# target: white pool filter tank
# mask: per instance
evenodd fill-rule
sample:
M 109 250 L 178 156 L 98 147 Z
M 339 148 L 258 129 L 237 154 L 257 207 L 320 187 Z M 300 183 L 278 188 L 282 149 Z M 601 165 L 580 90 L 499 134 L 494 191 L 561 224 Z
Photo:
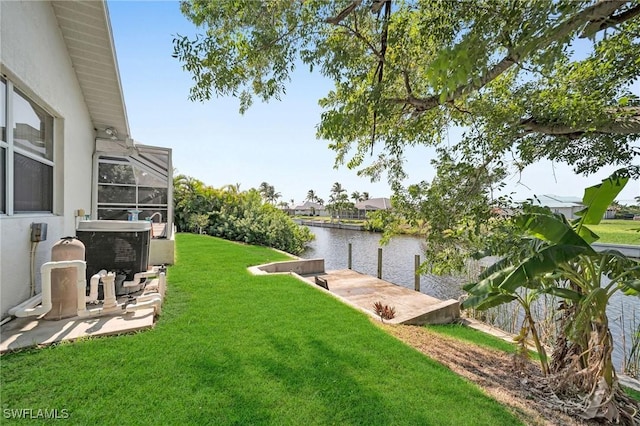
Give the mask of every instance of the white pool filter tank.
M 72 317 L 77 315 L 77 287 L 78 275 L 76 267 L 56 269 L 51 271 L 51 298 L 52 306 L 50 310 L 44 315 L 44 319 L 51 320 L 57 320 Z M 85 247 L 83 243 L 74 237 L 64 237 L 53 245 L 51 252 L 51 261 L 85 260 Z

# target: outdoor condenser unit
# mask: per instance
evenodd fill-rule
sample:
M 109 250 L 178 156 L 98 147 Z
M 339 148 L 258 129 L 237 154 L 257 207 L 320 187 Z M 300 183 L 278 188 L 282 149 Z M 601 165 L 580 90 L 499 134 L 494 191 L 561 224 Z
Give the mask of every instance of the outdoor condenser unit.
M 78 239 L 85 245 L 85 255 L 87 266 L 87 285 L 91 277 L 102 269 L 115 272 L 118 277 L 126 276 L 123 280 L 132 281 L 136 273 L 148 271 L 149 250 L 151 231 L 151 223 L 146 221 L 125 221 L 96 220 L 92 221 L 80 221 L 76 231 Z M 127 293 L 126 289 L 122 289 L 121 285 L 116 285 L 116 293 L 119 295 Z

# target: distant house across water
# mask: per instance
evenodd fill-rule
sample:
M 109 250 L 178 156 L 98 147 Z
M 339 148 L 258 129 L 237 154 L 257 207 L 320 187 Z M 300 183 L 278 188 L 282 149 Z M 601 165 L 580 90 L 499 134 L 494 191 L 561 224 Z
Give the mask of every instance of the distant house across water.
M 294 215 L 309 216 L 329 216 L 324 205 L 314 202 L 309 201 L 305 201 L 302 205 L 297 205 L 299 206 L 294 207 Z
M 391 209 L 391 202 L 389 198 L 386 198 L 373 198 L 362 201 L 355 204 L 355 208 L 357 211 L 357 216 L 362 219 L 366 218 L 366 215 L 368 212 L 380 210 L 386 210 Z

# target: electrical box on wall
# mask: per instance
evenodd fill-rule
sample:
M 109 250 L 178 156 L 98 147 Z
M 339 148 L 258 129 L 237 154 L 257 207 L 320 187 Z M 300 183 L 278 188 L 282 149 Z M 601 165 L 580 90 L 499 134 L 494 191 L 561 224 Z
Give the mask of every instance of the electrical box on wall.
M 31 242 L 36 242 L 45 241 L 47 237 L 47 223 L 31 223 Z

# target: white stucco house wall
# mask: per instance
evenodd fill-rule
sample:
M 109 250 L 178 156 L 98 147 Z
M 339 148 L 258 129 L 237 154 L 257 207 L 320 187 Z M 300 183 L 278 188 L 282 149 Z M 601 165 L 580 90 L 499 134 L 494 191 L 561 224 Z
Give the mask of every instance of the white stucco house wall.
M 75 235 L 77 221 L 85 215 L 98 220 L 98 164 L 101 150 L 126 153 L 138 153 L 130 133 L 107 8 L 103 1 L 0 1 L 0 125 L 1 129 L 0 152 L 0 316 L 4 318 L 10 308 L 31 297 L 31 257 L 34 265 L 35 288 L 39 291 L 41 265 L 50 260 L 51 247 L 62 237 Z M 31 242 L 32 223 L 47 224 L 46 240 L 35 244 Z M 165 220 L 172 224 L 170 205 L 166 209 Z

